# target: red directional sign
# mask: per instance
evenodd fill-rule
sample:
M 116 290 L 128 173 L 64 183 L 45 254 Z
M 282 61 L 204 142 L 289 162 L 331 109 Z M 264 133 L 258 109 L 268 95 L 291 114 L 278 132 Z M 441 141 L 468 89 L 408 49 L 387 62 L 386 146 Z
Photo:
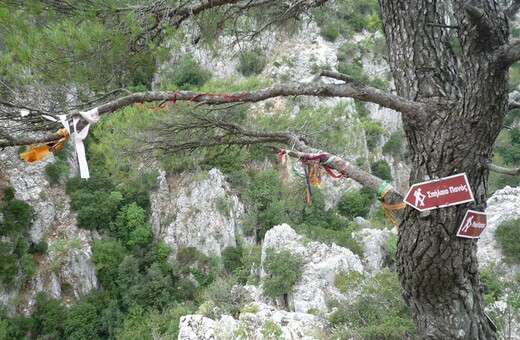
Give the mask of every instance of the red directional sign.
M 420 211 L 422 211 L 460 204 L 474 200 L 472 191 L 465 173 L 415 184 L 410 188 L 404 200 L 408 204 Z
M 485 213 L 471 210 L 468 210 L 461 224 L 457 233 L 457 236 L 461 237 L 472 238 L 479 238 L 481 234 L 487 225 L 487 217 Z

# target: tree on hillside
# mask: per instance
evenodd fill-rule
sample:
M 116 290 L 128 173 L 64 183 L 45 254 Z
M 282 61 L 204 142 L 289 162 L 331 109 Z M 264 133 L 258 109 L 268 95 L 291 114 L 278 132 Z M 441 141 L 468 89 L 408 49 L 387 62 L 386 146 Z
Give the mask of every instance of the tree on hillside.
M 4 119 L 20 121 L 20 110 L 32 113 L 19 125 L 0 129 L 0 146 L 5 147 L 57 140 L 59 124 L 42 123 L 40 114 L 77 116 L 77 110 L 97 109 L 100 116 L 117 111 L 136 102 L 157 102 L 161 104 L 184 101 L 226 110 L 226 104 L 259 102 L 274 97 L 289 96 L 344 97 L 373 103 L 400 112 L 411 154 L 410 184 L 466 172 L 475 198 L 475 202 L 423 212 L 407 207 L 400 217 L 397 259 L 397 271 L 421 338 L 450 339 L 492 339 L 496 337 L 494 328 L 485 314 L 476 256 L 477 245 L 474 241 L 457 237 L 457 229 L 468 209 L 485 210 L 487 182 L 490 169 L 503 171 L 491 163 L 493 145 L 508 111 L 520 105 L 508 99 L 508 70 L 520 57 L 520 42 L 509 42 L 508 19 L 515 15 L 520 5 L 516 0 L 508 7 L 501 7 L 496 1 L 484 0 L 436 2 L 428 1 L 379 1 L 381 21 L 388 48 L 388 60 L 395 85 L 395 92 L 381 90 L 346 75 L 330 71 L 322 72 L 320 77 L 331 77 L 342 82 L 333 84 L 320 82 L 279 84 L 260 90 L 213 94 L 185 90 L 165 91 L 126 92 L 118 88 L 134 85 L 132 75 L 153 73 L 153 67 L 146 69 L 162 50 L 162 44 L 177 34 L 175 29 L 191 21 L 198 25 L 202 32 L 232 33 L 241 38 L 253 38 L 268 27 L 296 19 L 311 8 L 324 5 L 333 6 L 332 1 L 308 0 L 290 2 L 225 0 L 205 1 L 152 1 L 129 5 L 124 1 L 111 1 L 105 6 L 93 1 L 76 4 L 66 1 L 42 0 L 30 5 L 15 0 L 1 7 L 3 44 L 0 63 L 2 74 L 2 114 Z M 292 132 L 262 131 L 217 117 L 212 109 L 204 114 L 194 114 L 167 129 L 156 129 L 157 140 L 165 144 L 176 132 L 192 131 L 164 146 L 180 150 L 206 146 L 280 143 L 288 147 L 287 154 L 298 159 L 319 152 L 305 138 Z M 330 161 L 329 166 L 376 192 L 382 184 L 382 180 L 331 154 L 320 154 L 320 163 Z M 36 85 L 46 85 L 49 92 L 44 105 L 33 102 Z M 402 194 L 393 188 L 382 199 L 387 205 L 402 202 Z M 36 136 L 25 133 L 28 125 L 34 131 L 52 132 Z M 212 39 L 212 36 L 194 37 L 194 43 L 200 39 Z

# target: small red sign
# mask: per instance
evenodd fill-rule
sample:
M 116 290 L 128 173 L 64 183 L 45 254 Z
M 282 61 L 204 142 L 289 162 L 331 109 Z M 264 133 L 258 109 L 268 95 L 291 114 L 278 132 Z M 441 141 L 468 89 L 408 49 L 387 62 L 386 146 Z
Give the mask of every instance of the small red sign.
M 420 211 L 424 211 L 469 202 L 474 200 L 472 191 L 465 173 L 455 175 L 443 178 L 415 184 L 410 188 L 404 200 L 408 204 Z
M 468 210 L 461 224 L 457 233 L 457 236 L 461 237 L 470 238 L 479 238 L 483 231 L 487 225 L 487 217 L 485 213 L 471 210 Z

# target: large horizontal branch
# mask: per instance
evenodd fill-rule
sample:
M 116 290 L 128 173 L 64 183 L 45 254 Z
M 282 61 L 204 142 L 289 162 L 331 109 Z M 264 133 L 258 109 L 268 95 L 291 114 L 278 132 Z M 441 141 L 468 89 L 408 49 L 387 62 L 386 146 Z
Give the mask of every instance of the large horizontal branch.
M 309 153 L 305 153 L 300 151 L 290 150 L 284 150 L 271 146 L 270 148 L 277 152 L 281 151 L 291 157 L 298 159 L 313 158 L 323 156 L 319 158 L 321 164 L 326 164 L 331 169 L 333 169 L 342 174 L 345 178 L 350 178 L 363 186 L 372 190 L 377 193 L 381 190 L 384 180 L 373 175 L 351 164 L 347 161 L 336 155 L 325 153 L 317 153 L 318 150 L 309 147 L 305 147 Z M 383 199 L 386 204 L 395 204 L 402 203 L 404 197 L 402 193 L 392 187 L 384 196 Z
M 180 109 L 179 116 L 162 118 L 151 125 L 155 128 L 147 130 L 140 130 L 131 136 L 137 141 L 132 147 L 131 153 L 144 154 L 152 158 L 157 150 L 167 153 L 173 153 L 187 150 L 192 151 L 199 148 L 219 146 L 238 146 L 258 144 L 277 143 L 286 146 L 290 149 L 281 149 L 277 146 L 266 146 L 276 152 L 282 152 L 292 157 L 305 160 L 309 158 L 318 159 L 321 164 L 337 171 L 344 177 L 350 178 L 362 185 L 376 192 L 382 189 L 383 180 L 355 166 L 335 155 L 323 152 L 308 145 L 303 137 L 288 131 L 265 131 L 247 128 L 240 124 L 225 118 L 227 113 L 223 112 L 216 116 L 207 115 L 187 109 Z M 392 187 L 384 196 L 385 204 L 402 203 L 403 195 Z
M 520 175 L 520 168 L 507 168 L 499 166 L 490 162 L 488 163 L 487 164 L 487 168 L 491 171 L 502 174 L 512 175 L 515 176 Z
M 189 91 L 155 91 L 135 93 L 110 101 L 97 107 L 99 115 L 114 112 L 135 103 L 148 102 L 182 101 L 202 103 L 208 105 L 231 103 L 244 103 L 257 102 L 277 97 L 294 96 L 339 97 L 357 99 L 378 104 L 378 105 L 398 111 L 407 116 L 415 117 L 425 110 L 424 104 L 411 101 L 379 89 L 355 82 L 348 82 L 344 84 L 298 83 L 280 84 L 263 89 L 250 91 L 217 94 Z M 59 135 L 53 134 L 40 138 L 14 138 L 10 141 L 0 141 L 0 147 L 20 145 L 26 145 L 39 142 L 48 142 L 58 139 Z

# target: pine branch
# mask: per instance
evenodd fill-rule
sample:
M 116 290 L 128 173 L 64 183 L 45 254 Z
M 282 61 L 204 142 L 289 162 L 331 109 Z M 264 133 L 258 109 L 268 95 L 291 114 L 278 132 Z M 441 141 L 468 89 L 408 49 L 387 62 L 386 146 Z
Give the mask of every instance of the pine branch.
M 292 150 L 287 150 L 281 149 L 275 146 L 268 146 L 268 148 L 277 153 L 284 153 L 291 157 L 298 159 L 304 159 L 307 157 L 316 157 L 323 156 L 320 160 L 321 164 L 327 163 L 328 167 L 344 175 L 344 177 L 352 179 L 358 183 L 376 192 L 380 190 L 381 186 L 384 182 L 384 180 L 369 173 L 351 164 L 347 161 L 336 155 L 325 153 L 317 153 L 318 150 L 305 145 L 304 148 L 304 152 Z M 387 192 L 383 199 L 386 204 L 394 204 L 403 202 L 404 196 L 403 194 L 394 188 Z
M 355 82 L 341 84 L 301 83 L 291 83 L 281 84 L 259 90 L 216 94 L 190 91 L 155 91 L 135 93 L 109 101 L 97 107 L 99 115 L 115 112 L 123 108 L 137 103 L 152 102 L 175 102 L 179 101 L 194 102 L 209 105 L 216 105 L 232 103 L 248 103 L 257 102 L 276 97 L 297 96 L 307 96 L 353 98 L 378 104 L 383 107 L 393 109 L 413 118 L 417 117 L 419 113 L 424 111 L 424 104 L 414 102 L 370 86 Z M 12 136 L 12 140 L 0 141 L 0 147 L 31 144 L 37 142 L 48 142 L 57 139 L 56 134 L 34 138 L 19 138 Z M 56 130 L 61 127 L 57 125 Z
M 520 175 L 520 168 L 507 168 L 499 166 L 490 162 L 486 164 L 486 165 L 489 170 L 497 173 L 511 175 L 515 176 Z

